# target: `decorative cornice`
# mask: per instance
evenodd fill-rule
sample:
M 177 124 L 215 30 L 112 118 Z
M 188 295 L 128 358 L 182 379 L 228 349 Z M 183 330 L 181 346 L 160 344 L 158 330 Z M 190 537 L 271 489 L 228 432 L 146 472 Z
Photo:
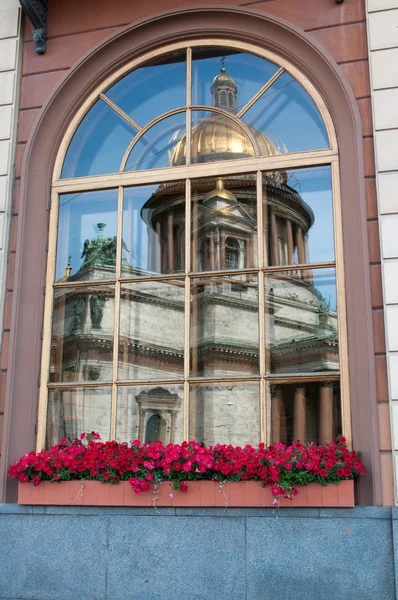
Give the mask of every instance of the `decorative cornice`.
M 36 53 L 43 54 L 46 52 L 47 28 L 47 18 L 48 0 L 19 0 L 24 13 L 30 21 L 33 27 L 33 40 L 36 45 Z

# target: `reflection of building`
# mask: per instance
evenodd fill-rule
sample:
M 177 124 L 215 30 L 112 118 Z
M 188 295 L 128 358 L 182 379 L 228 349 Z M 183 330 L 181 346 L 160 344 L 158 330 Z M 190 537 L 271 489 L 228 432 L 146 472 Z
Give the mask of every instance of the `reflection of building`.
M 338 371 L 337 317 L 314 284 L 314 272 L 297 267 L 310 261 L 307 242 L 314 216 L 297 191 L 290 186 L 284 171 L 263 175 L 261 194 L 267 223 L 265 252 L 267 263 L 272 266 L 293 265 L 292 270 L 268 273 L 265 277 L 265 334 L 267 371 L 275 375 Z M 191 279 L 190 372 L 192 377 L 222 378 L 255 376 L 259 373 L 258 282 L 257 274 L 234 274 Z M 120 304 L 119 365 L 118 380 L 184 379 L 184 281 L 122 283 Z M 192 186 L 192 262 L 194 271 L 201 272 L 249 269 L 257 265 L 257 188 L 255 175 L 245 174 L 194 180 Z M 108 381 L 112 379 L 113 357 L 114 292 L 97 284 L 95 288 L 58 290 L 54 323 L 53 363 L 64 370 L 53 374 L 56 381 Z M 236 385 L 227 387 L 199 386 L 191 390 L 190 437 L 209 443 L 233 440 L 236 444 L 253 440 L 253 431 L 259 424 L 259 391 L 257 385 Z M 272 388 L 273 439 L 290 440 L 294 437 L 329 440 L 334 435 L 333 422 L 339 427 L 339 407 L 338 388 L 333 394 L 333 386 L 315 384 L 297 388 L 287 385 Z M 144 205 L 141 214 L 148 232 L 147 271 L 138 274 L 161 273 L 169 274 L 185 268 L 185 183 L 175 182 L 160 185 Z M 165 441 L 183 439 L 182 397 L 166 386 L 156 386 L 145 391 L 127 386 L 120 388 L 118 403 L 118 434 L 121 439 L 151 439 L 157 435 Z M 228 116 L 214 113 L 194 127 L 192 133 L 192 150 L 197 162 L 252 156 L 253 147 L 243 128 Z M 84 243 L 82 268 L 68 280 L 87 281 L 111 279 L 116 264 L 116 239 L 103 237 L 105 224 L 100 223 L 96 237 Z M 223 67 L 212 86 L 214 108 L 226 108 L 233 115 L 236 111 L 236 86 Z M 277 153 L 270 140 L 251 127 L 250 134 L 269 156 Z M 170 163 L 178 166 L 185 154 L 185 136 L 171 154 Z M 122 267 L 127 277 L 137 271 L 125 259 Z

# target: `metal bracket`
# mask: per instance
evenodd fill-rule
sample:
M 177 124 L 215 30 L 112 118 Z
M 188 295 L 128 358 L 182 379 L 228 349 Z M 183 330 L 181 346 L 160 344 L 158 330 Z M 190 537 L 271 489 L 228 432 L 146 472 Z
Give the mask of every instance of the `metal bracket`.
M 47 28 L 47 18 L 48 0 L 19 0 L 22 7 L 23 11 L 30 21 L 34 29 L 33 32 L 33 40 L 36 45 L 36 53 L 43 54 L 46 52 Z
M 338 4 L 340 4 L 344 3 L 344 0 L 336 0 L 334 1 Z

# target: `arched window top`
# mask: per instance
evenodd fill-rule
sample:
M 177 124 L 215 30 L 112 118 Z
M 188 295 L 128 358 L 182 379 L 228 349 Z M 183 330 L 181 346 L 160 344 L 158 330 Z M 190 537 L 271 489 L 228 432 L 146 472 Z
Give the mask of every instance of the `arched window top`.
M 70 127 L 67 136 L 69 140 L 65 156 L 59 156 L 55 172 L 55 180 L 62 173 L 62 178 L 83 177 L 187 165 L 204 162 L 221 162 L 226 160 L 259 157 L 267 158 L 336 148 L 335 136 L 330 118 L 319 95 L 306 78 L 283 60 L 269 53 L 260 55 L 251 47 L 231 42 L 222 46 L 203 41 L 186 48 L 176 48 L 127 66 L 110 78 L 91 95 Z

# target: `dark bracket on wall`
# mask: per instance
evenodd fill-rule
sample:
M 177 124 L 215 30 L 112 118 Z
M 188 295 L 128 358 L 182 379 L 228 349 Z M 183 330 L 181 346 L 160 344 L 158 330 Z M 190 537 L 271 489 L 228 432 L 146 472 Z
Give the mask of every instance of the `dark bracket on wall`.
M 36 45 L 36 53 L 42 54 L 46 53 L 47 30 L 47 18 L 48 0 L 19 0 L 24 13 L 30 21 L 33 27 L 33 40 Z

